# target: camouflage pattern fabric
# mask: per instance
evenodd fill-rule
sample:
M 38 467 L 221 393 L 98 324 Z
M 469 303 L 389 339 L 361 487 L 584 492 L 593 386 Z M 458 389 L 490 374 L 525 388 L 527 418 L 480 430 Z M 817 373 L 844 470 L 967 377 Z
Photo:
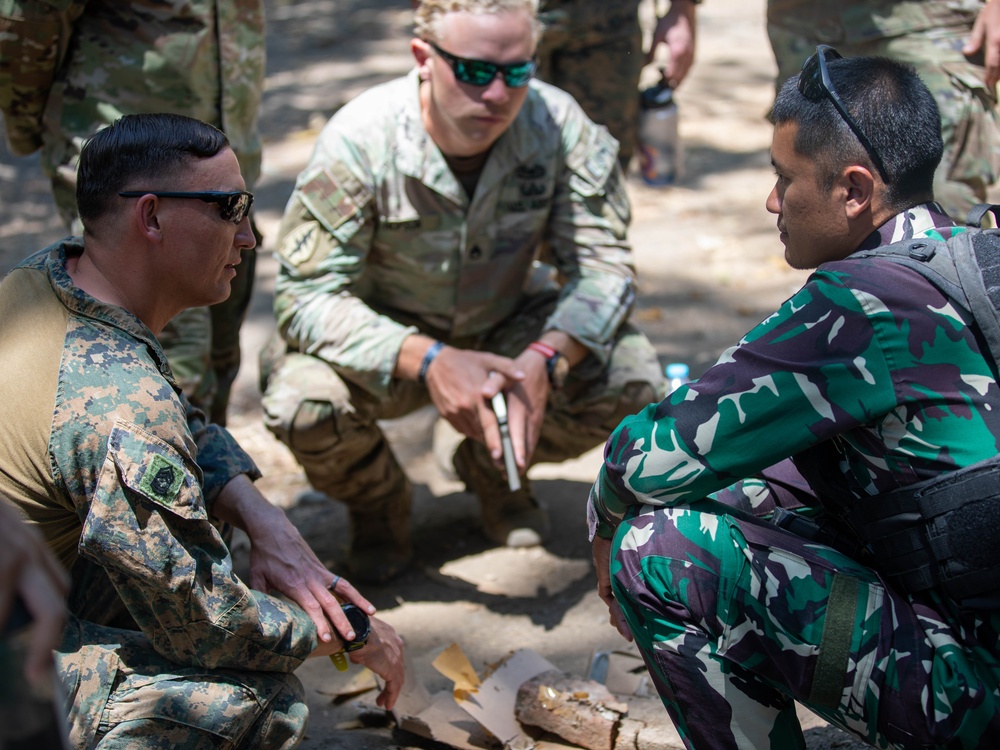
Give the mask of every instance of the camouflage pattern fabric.
M 65 566 L 74 571 L 73 584 L 90 581 L 91 592 L 70 591 L 70 602 L 90 599 L 120 602 L 141 630 L 144 644 L 134 654 L 104 622 L 89 623 L 82 645 L 60 653 L 60 665 L 67 671 L 75 664 L 82 684 L 72 708 L 72 732 L 82 737 L 113 731 L 112 725 L 129 721 L 132 691 L 160 717 L 184 726 L 206 727 L 217 721 L 234 723 L 229 713 L 239 711 L 228 696 L 236 695 L 253 715 L 244 722 L 248 731 L 271 696 L 295 694 L 293 682 L 279 675 L 260 678 L 256 672 L 291 674 L 316 647 L 315 627 L 306 613 L 280 599 L 250 589 L 234 575 L 229 549 L 211 519 L 212 505 L 222 488 L 239 473 L 258 478 L 257 468 L 226 431 L 186 404 L 157 340 L 137 318 L 121 308 L 101 303 L 76 288 L 65 269 L 66 258 L 83 250 L 77 240 L 67 240 L 31 257 L 11 272 L 0 287 L 0 356 L 8 367 L 1 385 L 8 397 L 0 408 L 1 494 L 12 499 L 28 522 L 36 525 Z M 148 671 L 130 672 L 165 663 L 174 665 L 169 674 L 182 674 L 180 684 L 161 683 L 164 694 L 158 699 Z M 99 565 L 107 577 L 81 576 L 75 575 L 78 565 Z M 108 713 L 101 696 L 124 695 L 124 705 Z M 235 685 L 261 685 L 261 704 Z
M 607 127 L 612 136 L 619 142 L 619 162 L 626 169 L 636 147 L 640 75 L 643 66 L 642 33 L 638 15 L 639 0 L 609 3 L 598 0 L 544 0 L 539 17 L 545 28 L 537 53 L 539 78 L 570 93 L 592 120 Z
M 422 126 L 418 95 L 419 85 L 416 69 L 410 75 L 370 89 L 340 110 L 324 128 L 310 163 L 299 176 L 281 225 L 278 252 L 281 263 L 275 290 L 275 315 L 290 350 L 310 353 L 337 367 L 340 374 L 378 397 L 387 395 L 401 341 L 418 330 L 453 341 L 483 336 L 520 309 L 526 294 L 551 282 L 533 261 L 540 243 L 550 243 L 556 270 L 566 278 L 558 303 L 544 327 L 564 330 L 589 349 L 602 364 L 607 363 L 615 334 L 634 304 L 634 265 L 626 235 L 631 211 L 617 160 L 617 145 L 604 129 L 593 124 L 566 93 L 534 80 L 518 117 L 492 148 L 471 200 Z
M 58 677 L 70 704 L 71 746 L 82 748 L 98 746 L 108 750 L 174 750 L 178 748 L 272 748 L 276 749 L 297 747 L 307 718 L 303 687 L 297 677 L 288 673 L 182 666 L 159 655 L 142 633 L 99 626 L 71 617 L 56 655 Z M 89 717 L 105 717 L 95 724 Z
M 51 179 L 55 201 L 63 222 L 74 234 L 81 234 L 75 206 L 76 168 L 84 139 L 125 114 L 169 112 L 197 118 L 222 129 L 229 139 L 247 185 L 252 187 L 260 175 L 261 145 L 258 126 L 265 67 L 263 0 L 183 0 L 167 4 L 159 0 L 90 0 L 73 25 L 72 39 L 46 101 L 41 165 Z M 168 325 L 165 348 L 174 370 L 193 403 L 224 425 L 229 391 L 239 366 L 239 333 L 249 304 L 255 251 L 244 252 L 229 299 L 212 307 L 210 312 L 190 312 Z M 17 4 L 27 11 L 43 13 L 56 0 L 23 0 Z
M 314 488 L 345 503 L 360 513 L 396 510 L 407 485 L 405 475 L 376 421 L 398 418 L 431 403 L 426 387 L 414 382 L 394 381 L 387 397 L 376 397 L 339 376 L 336 368 L 309 354 L 289 353 L 280 359 L 273 371 L 262 403 L 267 427 L 292 450 Z M 550 395 L 539 441 L 532 462 L 558 462 L 575 457 L 601 443 L 625 416 L 633 414 L 663 394 L 662 378 L 656 354 L 646 337 L 626 323 L 615 341 L 608 366 L 602 366 L 591 356 L 572 370 L 564 388 Z M 448 342 L 458 346 L 515 356 L 540 335 L 543 321 L 555 303 L 550 294 L 547 305 L 528 300 L 528 311 L 503 324 L 488 339 Z M 475 452 L 477 471 L 507 486 L 484 449 Z
M 70 41 L 73 23 L 83 10 L 87 0 L 55 0 L 36 2 L 16 0 L 0 0 L 0 106 L 11 151 L 17 155 L 29 155 L 42 146 L 42 120 L 49 91 L 63 61 Z
M 840 3 L 821 3 L 810 0 L 768 0 L 767 13 L 768 33 L 778 66 L 777 87 L 798 70 L 820 42 L 835 47 L 843 56 L 886 56 L 912 64 L 934 96 L 941 113 L 945 153 L 935 177 L 934 194 L 954 220 L 963 221 L 972 205 L 986 201 L 986 191 L 1000 176 L 1000 115 L 997 111 L 996 91 L 986 89 L 982 61 L 970 61 L 960 52 L 984 3 L 980 0 L 850 0 Z
M 403 339 L 419 330 L 451 345 L 517 355 L 544 329 L 564 330 L 590 349 L 589 362 L 575 369 L 580 383 L 552 396 L 551 411 L 561 414 L 562 458 L 582 451 L 604 440 L 616 414 L 630 412 L 657 396 L 663 380 L 651 344 L 624 324 L 634 303 L 634 267 L 625 232 L 631 215 L 613 138 L 587 118 L 568 94 L 534 80 L 519 116 L 492 149 L 471 200 L 422 126 L 416 70 L 409 76 L 375 87 L 341 109 L 324 129 L 311 162 L 300 176 L 282 223 L 279 253 L 282 265 L 276 282 L 275 313 L 284 341 L 261 366 L 268 378 L 264 404 L 267 426 L 292 449 L 315 487 L 345 501 L 376 502 L 401 485 L 400 471 L 374 420 L 404 414 L 429 402 L 425 387 L 392 378 Z M 543 240 L 551 245 L 553 261 L 567 282 L 556 286 L 551 270 L 532 260 Z
M 1000 445 L 1000 392 L 993 364 L 986 359 L 971 325 L 923 276 L 885 260 L 870 258 L 823 263 L 800 291 L 720 358 L 701 378 L 623 422 L 607 443 L 604 465 L 590 495 L 589 518 L 592 533 L 612 538 L 612 584 L 662 699 L 689 747 L 805 748 L 791 699 L 878 747 L 994 748 L 1000 740 L 1000 670 L 997 659 L 1000 613 L 961 607 L 934 591 L 908 597 L 882 584 L 874 570 L 825 545 L 814 543 L 769 524 L 756 506 L 773 508 L 794 482 L 772 489 L 767 474 L 790 458 L 807 488 L 816 486 L 815 465 L 802 462 L 805 450 L 818 451 L 839 482 L 837 498 L 823 494 L 821 507 L 836 508 L 842 494 L 855 502 L 993 456 Z M 955 231 L 939 207 L 932 204 L 908 209 L 871 236 L 863 248 L 917 236 L 945 238 Z

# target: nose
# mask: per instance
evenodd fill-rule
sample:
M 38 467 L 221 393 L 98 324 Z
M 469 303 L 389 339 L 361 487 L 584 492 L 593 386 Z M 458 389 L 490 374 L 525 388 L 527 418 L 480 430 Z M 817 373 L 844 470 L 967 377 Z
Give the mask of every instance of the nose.
M 248 250 L 253 248 L 257 245 L 257 240 L 248 214 L 238 225 L 237 232 L 234 239 L 234 243 L 242 250 Z
M 765 207 L 768 212 L 774 214 L 779 214 L 781 209 L 781 205 L 778 193 L 777 184 L 776 182 L 766 200 Z
M 485 101 L 489 101 L 499 103 L 505 102 L 509 97 L 509 93 L 505 82 L 501 73 L 498 72 L 490 83 L 483 89 L 482 98 Z

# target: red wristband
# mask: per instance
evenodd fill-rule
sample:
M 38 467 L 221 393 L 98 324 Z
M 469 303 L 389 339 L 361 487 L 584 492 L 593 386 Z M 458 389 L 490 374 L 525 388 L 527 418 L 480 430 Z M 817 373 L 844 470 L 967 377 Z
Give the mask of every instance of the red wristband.
M 550 360 L 558 353 L 556 349 L 550 345 L 540 340 L 538 341 L 534 341 L 528 345 L 527 349 L 533 350 L 543 355 L 546 360 Z

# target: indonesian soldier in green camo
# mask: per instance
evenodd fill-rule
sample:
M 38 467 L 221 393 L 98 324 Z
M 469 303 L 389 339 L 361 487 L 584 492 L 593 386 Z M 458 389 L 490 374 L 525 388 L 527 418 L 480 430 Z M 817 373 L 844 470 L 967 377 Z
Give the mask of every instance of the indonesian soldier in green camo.
M 672 0 L 669 10 L 658 22 L 649 52 L 644 55 L 642 48 L 642 33 L 638 14 L 639 0 L 629 0 L 609 3 L 605 0 L 544 0 L 540 16 L 544 29 L 537 53 L 539 78 L 570 93 L 592 120 L 607 127 L 612 136 L 619 142 L 619 160 L 623 169 L 627 168 L 636 147 L 638 115 L 638 86 L 643 65 L 652 60 L 657 44 L 665 43 L 669 53 L 665 71 L 672 86 L 676 88 L 684 79 L 693 61 L 695 41 L 695 4 L 701 0 Z
M 264 13 L 262 0 L 188 0 L 168 4 L 158 0 L 0 0 L 0 102 L 13 152 L 27 155 L 41 147 L 42 167 L 51 179 L 56 206 L 69 231 L 81 231 L 75 201 L 76 168 L 82 143 L 90 135 L 124 114 L 166 112 L 188 115 L 219 127 L 227 133 L 248 184 L 253 185 L 260 172 L 261 146 L 257 127 L 264 77 Z M 160 335 L 176 376 L 189 398 L 216 422 L 225 424 L 230 390 L 240 365 L 239 332 L 249 304 L 254 272 L 255 250 L 249 249 L 239 267 L 231 296 L 220 305 L 183 311 Z
M 621 634 L 637 643 L 659 695 L 688 748 L 804 749 L 806 745 L 796 714 L 795 701 L 875 747 L 981 749 L 1000 747 L 1000 540 L 996 520 L 1000 403 L 997 362 L 986 342 L 994 337 L 964 306 L 918 270 L 891 260 L 887 246 L 905 240 L 914 259 L 953 250 L 942 241 L 963 233 L 933 199 L 932 181 L 944 147 L 935 99 L 911 66 L 883 57 L 844 58 L 822 46 L 782 88 L 774 104 L 771 155 L 777 178 L 765 206 L 775 217 L 788 264 L 813 270 L 805 285 L 696 380 L 620 424 L 606 445 L 604 463 L 591 492 L 588 516 L 601 596 Z M 970 476 L 983 479 L 983 495 L 971 493 Z
M 71 576 L 68 623 L 56 653 L 57 672 L 66 696 L 71 746 L 78 748 L 295 747 L 303 736 L 308 715 L 301 684 L 293 673 L 307 657 L 344 653 L 386 680 L 377 702 L 391 708 L 403 682 L 402 642 L 389 625 L 371 616 L 375 609 L 348 581 L 327 571 L 285 516 L 253 487 L 260 471 L 226 431 L 186 403 L 155 335 L 181 308 L 215 304 L 226 297 L 242 254 L 256 243 L 248 217 L 252 199 L 224 133 L 209 125 L 177 114 L 127 115 L 87 140 L 80 157 L 77 199 L 85 235 L 61 241 L 22 262 L 0 285 L 0 496 L 40 533 Z M 227 526 L 245 529 L 251 542 L 249 582 L 238 578 L 224 537 Z M 342 605 L 355 605 L 361 619 L 349 622 Z
M 912 64 L 936 98 L 941 115 L 945 152 L 935 180 L 935 197 L 956 220 L 963 220 L 971 207 L 987 199 L 987 191 L 1000 177 L 1000 115 L 997 111 L 996 83 L 1000 74 L 1000 0 L 847 0 L 838 3 L 809 0 L 767 0 L 768 35 L 778 66 L 776 91 L 786 79 L 797 73 L 802 60 L 819 44 L 832 45 L 845 56 L 885 56 Z
M 358 580 L 385 581 L 402 571 L 410 560 L 410 484 L 376 423 L 431 404 L 465 437 L 453 459 L 458 475 L 479 498 L 485 534 L 496 544 L 527 546 L 543 543 L 550 525 L 524 474 L 533 463 L 566 460 L 600 443 L 621 416 L 635 411 L 662 393 L 663 379 L 652 344 L 627 321 L 635 298 L 635 272 L 626 236 L 630 213 L 614 139 L 587 118 L 569 94 L 532 80 L 538 29 L 536 0 L 423 0 L 416 12 L 417 37 L 410 44 L 418 66 L 409 75 L 372 89 L 341 109 L 324 128 L 310 163 L 300 175 L 281 225 L 274 307 L 281 339 L 275 361 L 266 361 L 265 421 L 292 451 L 316 489 L 348 505 L 352 528 L 350 570 Z M 505 396 L 517 469 L 504 476 L 499 424 L 489 404 L 498 392 Z M 542 241 L 550 244 L 557 273 L 533 261 Z

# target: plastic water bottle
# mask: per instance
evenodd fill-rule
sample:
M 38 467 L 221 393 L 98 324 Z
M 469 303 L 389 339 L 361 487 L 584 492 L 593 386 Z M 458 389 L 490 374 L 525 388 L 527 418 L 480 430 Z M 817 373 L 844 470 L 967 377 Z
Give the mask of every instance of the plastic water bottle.
M 668 383 L 668 394 L 676 390 L 676 389 L 690 381 L 689 365 L 682 363 L 671 363 L 665 368 L 665 372 Z
M 661 80 L 656 84 L 641 91 L 638 135 L 641 175 L 646 184 L 659 187 L 671 185 L 681 179 L 683 168 L 683 157 L 678 128 L 678 107 L 666 76 L 665 70 L 661 69 Z

